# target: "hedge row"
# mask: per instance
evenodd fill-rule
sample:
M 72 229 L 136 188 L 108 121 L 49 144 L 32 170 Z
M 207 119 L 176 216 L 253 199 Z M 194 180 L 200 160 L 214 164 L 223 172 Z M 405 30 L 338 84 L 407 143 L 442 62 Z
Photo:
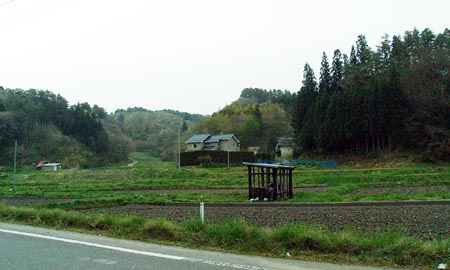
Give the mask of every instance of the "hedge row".
M 211 163 L 217 163 L 228 164 L 228 154 L 229 152 L 230 165 L 239 165 L 243 162 L 255 162 L 255 157 L 253 152 L 238 152 L 216 151 L 194 151 L 190 152 L 185 152 L 181 153 L 181 166 L 196 166 L 200 165 L 200 161 L 201 157 L 205 157 L 207 156 L 211 157 Z

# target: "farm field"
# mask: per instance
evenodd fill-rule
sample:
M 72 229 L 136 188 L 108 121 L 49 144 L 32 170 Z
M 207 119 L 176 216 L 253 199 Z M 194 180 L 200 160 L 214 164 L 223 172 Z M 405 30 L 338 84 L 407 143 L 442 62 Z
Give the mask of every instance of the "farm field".
M 336 169 L 326 169 L 298 166 L 293 173 L 294 197 L 288 201 L 278 202 L 248 202 L 246 167 L 214 168 L 183 167 L 179 172 L 174 164 L 153 158 L 144 153 L 133 153 L 133 166 L 124 165 L 97 169 L 54 172 L 41 172 L 21 169 L 14 180 L 12 173 L 0 173 L 0 203 L 33 209 L 28 219 L 20 215 L 2 214 L 5 220 L 26 220 L 32 224 L 52 225 L 53 220 L 44 222 L 40 211 L 57 211 L 52 214 L 41 212 L 45 215 L 55 216 L 62 215 L 62 220 L 56 226 L 71 227 L 79 221 L 68 221 L 64 214 L 58 214 L 59 209 L 80 214 L 88 219 L 88 231 L 108 231 L 111 226 L 108 222 L 136 216 L 151 220 L 162 218 L 171 224 L 165 231 L 198 217 L 198 203 L 203 195 L 206 202 L 206 219 L 208 223 L 221 225 L 234 220 L 242 220 L 248 228 L 270 228 L 276 230 L 285 226 L 294 226 L 301 224 L 325 230 L 324 234 L 353 232 L 373 235 L 388 233 L 390 241 L 408 241 L 403 237 L 413 237 L 418 243 L 438 249 L 440 254 L 445 254 L 449 244 L 450 226 L 450 166 L 446 164 L 433 165 L 427 164 L 407 164 L 391 167 L 357 167 L 343 166 Z M 380 259 L 376 256 L 387 256 L 381 250 L 374 255 L 359 260 L 383 265 L 392 263 L 410 265 L 411 261 L 396 258 Z M 430 257 L 418 265 L 440 260 L 449 261 L 449 256 Z M 332 260 L 349 261 L 354 251 L 350 251 L 350 257 L 332 256 Z M 299 245 L 295 257 L 304 253 Z M 139 236 L 139 240 L 151 240 L 155 238 Z M 401 236 L 389 234 L 392 230 L 399 231 Z M 114 237 L 120 229 L 114 229 L 111 233 Z M 330 260 L 329 255 L 323 257 L 319 255 L 320 259 Z M 195 245 L 208 246 L 207 242 Z M 227 246 L 217 245 L 229 251 Z M 173 242 L 173 237 L 168 237 L 169 242 Z M 104 218 L 107 225 L 101 225 Z
M 155 202 L 198 201 L 202 194 L 207 201 L 222 202 L 243 202 L 247 200 L 247 176 L 245 167 L 213 168 L 183 167 L 181 171 L 176 170 L 174 163 L 160 161 L 143 153 L 133 153 L 132 158 L 138 162 L 132 167 L 125 165 L 97 169 L 64 171 L 58 172 L 40 172 L 33 170 L 20 170 L 16 177 L 16 187 L 14 191 L 14 182 L 12 173 L 0 173 L 0 196 L 11 196 L 15 194 L 19 196 L 58 197 L 93 200 L 118 199 L 141 202 Z M 297 167 L 293 174 L 294 198 L 289 202 L 334 202 L 357 201 L 414 200 L 429 200 L 450 199 L 450 166 L 446 164 L 436 165 L 421 164 L 417 165 L 408 165 L 390 168 L 352 168 L 347 166 L 336 169 L 323 169 L 311 167 Z
M 214 168 L 183 167 L 179 172 L 173 163 L 163 162 L 142 153 L 134 153 L 131 158 L 133 166 L 126 165 L 90 170 L 79 170 L 56 172 L 38 172 L 31 170 L 19 173 L 16 178 L 16 196 L 10 196 L 14 193 L 11 175 L 2 174 L 0 201 L 10 205 L 35 205 L 43 207 L 85 211 L 92 213 L 134 214 L 152 218 L 163 217 L 174 222 L 181 222 L 186 219 L 198 216 L 198 202 L 203 196 L 210 210 L 206 212 L 206 217 L 213 222 L 239 218 L 245 220 L 248 224 L 260 226 L 279 226 L 285 224 L 303 223 L 310 225 L 320 225 L 332 230 L 341 230 L 348 227 L 364 230 L 386 231 L 393 228 L 402 228 L 407 234 L 421 238 L 432 239 L 444 237 L 450 234 L 450 167 L 445 164 L 438 166 L 429 165 L 403 166 L 388 168 L 357 168 L 345 167 L 337 169 L 325 169 L 298 166 L 293 174 L 294 190 L 294 198 L 287 201 L 275 203 L 262 202 L 254 203 L 248 202 L 248 197 L 246 167 Z

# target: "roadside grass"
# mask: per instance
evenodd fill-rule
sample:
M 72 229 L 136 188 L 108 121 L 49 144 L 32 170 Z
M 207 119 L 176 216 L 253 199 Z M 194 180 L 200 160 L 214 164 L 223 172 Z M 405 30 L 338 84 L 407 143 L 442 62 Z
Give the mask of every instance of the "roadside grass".
M 168 243 L 192 247 L 196 247 L 280 257 L 285 257 L 287 252 L 294 258 L 304 258 L 346 263 L 359 263 L 376 265 L 409 267 L 427 269 L 434 268 L 438 263 L 450 263 L 450 238 L 432 241 L 416 239 L 408 236 L 398 231 L 392 231 L 384 233 L 367 233 L 349 229 L 339 232 L 332 232 L 324 228 L 293 224 L 275 228 L 262 228 L 249 225 L 243 221 L 237 219 L 214 224 L 208 223 L 203 224 L 199 219 L 189 219 L 180 224 L 170 222 L 164 219 L 153 220 L 142 217 L 99 214 L 89 214 L 57 209 L 43 209 L 12 207 L 0 204 L 0 220 L 7 222 L 14 222 L 60 229 L 66 229 L 150 242 Z

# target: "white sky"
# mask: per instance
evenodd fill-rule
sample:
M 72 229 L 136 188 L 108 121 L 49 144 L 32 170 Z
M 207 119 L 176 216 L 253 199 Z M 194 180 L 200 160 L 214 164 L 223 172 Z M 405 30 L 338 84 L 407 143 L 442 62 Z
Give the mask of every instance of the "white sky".
M 262 0 L 86 0 L 0 0 L 0 85 L 6 88 L 41 89 L 59 93 L 71 103 L 88 102 L 92 105 L 96 104 L 111 112 L 117 109 L 138 106 L 153 110 L 167 108 L 194 113 L 210 114 L 237 99 L 243 88 L 250 87 L 296 91 L 300 88 L 304 63 L 310 63 L 318 76 L 322 52 L 326 52 L 330 61 L 335 48 L 347 54 L 359 34 L 365 34 L 371 47 L 375 49 L 384 34 L 395 35 L 417 27 L 421 32 L 426 26 L 436 33 L 441 33 L 446 27 L 450 27 L 450 0 L 382 0 L 371 1 L 342 0 L 338 1 Z

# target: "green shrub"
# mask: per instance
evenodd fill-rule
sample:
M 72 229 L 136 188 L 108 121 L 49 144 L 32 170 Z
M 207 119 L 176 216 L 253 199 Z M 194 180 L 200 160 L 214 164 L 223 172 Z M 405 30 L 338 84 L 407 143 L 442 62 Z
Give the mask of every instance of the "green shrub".
M 200 163 L 200 166 L 203 167 L 211 167 L 212 163 L 212 159 L 211 156 L 207 155 L 208 156 L 199 156 L 198 159 Z
M 197 166 L 202 165 L 198 157 L 211 156 L 211 163 L 224 164 L 228 164 L 228 157 L 231 165 L 239 165 L 243 162 L 255 162 L 255 157 L 253 152 L 238 152 L 216 151 L 192 151 L 190 152 L 185 152 L 181 153 L 181 166 Z
M 148 239 L 152 239 L 168 241 L 175 241 L 178 237 L 180 233 L 180 227 L 172 223 L 171 223 L 164 219 L 159 219 L 155 220 L 150 220 L 144 224 L 143 229 L 142 227 L 143 235 Z

